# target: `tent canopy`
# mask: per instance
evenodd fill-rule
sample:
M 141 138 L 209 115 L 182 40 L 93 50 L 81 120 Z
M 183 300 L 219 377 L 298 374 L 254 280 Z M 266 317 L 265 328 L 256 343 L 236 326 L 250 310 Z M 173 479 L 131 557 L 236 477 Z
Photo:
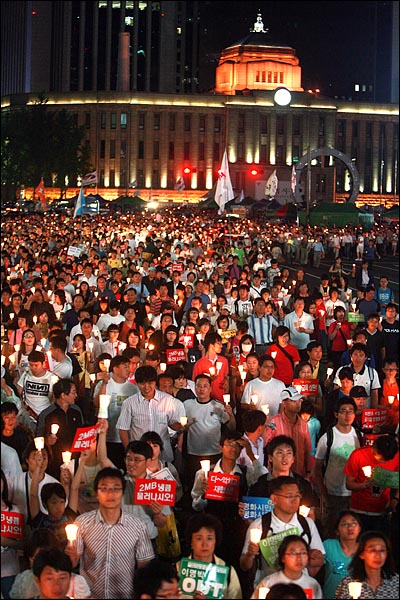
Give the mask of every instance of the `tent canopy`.
M 349 224 L 356 226 L 360 224 L 366 229 L 371 228 L 374 222 L 374 218 L 371 214 L 360 211 L 354 203 L 345 203 L 341 204 L 337 203 L 322 202 L 316 206 L 311 208 L 310 213 L 309 222 L 311 226 L 324 225 L 330 227 L 335 226 L 340 227 L 344 227 Z M 306 213 L 302 211 L 299 215 L 300 224 L 306 225 Z

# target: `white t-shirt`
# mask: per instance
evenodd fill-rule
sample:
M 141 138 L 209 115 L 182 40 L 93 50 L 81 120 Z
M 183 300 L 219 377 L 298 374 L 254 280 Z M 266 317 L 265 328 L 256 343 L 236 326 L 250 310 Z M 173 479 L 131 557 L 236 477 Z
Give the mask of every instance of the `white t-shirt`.
M 108 423 L 109 425 L 106 436 L 107 442 L 120 443 L 121 441 L 118 429 L 116 427 L 117 422 L 121 411 L 122 405 L 125 399 L 138 392 L 138 387 L 134 384 L 128 381 L 124 383 L 118 383 L 111 377 L 107 384 L 105 394 L 111 395 L 110 403 L 108 407 Z M 101 386 L 101 382 L 99 382 L 96 388 L 94 395 L 95 400 L 98 397 Z
M 313 600 L 323 599 L 322 590 L 317 580 L 309 575 L 306 569 L 304 569 L 300 578 L 298 579 L 290 579 L 280 570 L 262 579 L 250 598 L 258 598 L 258 591 L 260 587 L 266 587 L 271 588 L 273 585 L 281 583 L 286 584 L 295 584 L 304 589 L 312 589 L 312 596 Z
M 18 385 L 22 387 L 24 391 L 24 402 L 38 415 L 45 409 L 51 405 L 49 397 L 52 391 L 53 384 L 52 381 L 52 373 L 46 371 L 46 374 L 41 377 L 36 377 L 31 374 L 30 369 L 27 372 L 23 373 L 18 381 Z
M 351 490 L 346 489 L 346 477 L 343 472 L 346 462 L 353 450 L 360 447 L 359 441 L 356 433 L 353 427 L 349 433 L 341 433 L 336 426 L 333 429 L 333 439 L 325 474 L 324 481 L 329 494 L 336 496 L 351 496 Z M 317 459 L 324 460 L 327 453 L 327 435 L 325 432 L 321 437 L 318 443 L 315 458 Z
M 283 389 L 285 389 L 285 384 L 281 381 L 272 377 L 269 381 L 263 381 L 259 378 L 256 378 L 250 381 L 245 387 L 241 401 L 242 404 L 252 404 L 251 395 L 257 395 L 257 409 L 261 411 L 261 407 L 267 404 L 269 405 L 269 412 L 270 416 L 278 415 L 280 402 L 280 394 Z
M 374 368 L 364 365 L 363 369 L 358 373 L 354 373 L 353 376 L 354 386 L 360 386 L 364 387 L 368 395 L 367 408 L 370 408 L 371 404 L 371 398 L 370 400 L 371 390 L 382 388 L 381 387 L 377 371 Z M 334 383 L 340 387 L 340 383 L 339 374 L 344 367 L 340 367 L 337 371 L 335 376 Z M 345 365 L 350 367 L 351 365 Z
M 184 405 L 189 422 L 196 417 L 196 422 L 188 428 L 187 437 L 187 446 L 189 454 L 198 455 L 214 455 L 220 453 L 220 448 L 221 424 L 229 422 L 229 416 L 220 402 L 214 400 L 204 403 L 199 402 L 197 399 L 190 399 L 185 401 Z

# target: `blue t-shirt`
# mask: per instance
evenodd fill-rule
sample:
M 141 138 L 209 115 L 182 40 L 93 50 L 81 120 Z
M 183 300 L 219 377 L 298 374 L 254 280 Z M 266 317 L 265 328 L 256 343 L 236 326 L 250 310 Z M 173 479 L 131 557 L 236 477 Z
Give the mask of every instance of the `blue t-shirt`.
M 342 579 L 348 575 L 348 566 L 352 559 L 352 556 L 346 556 L 343 551 L 340 545 L 339 540 L 335 539 L 328 539 L 323 542 L 323 544 L 326 553 L 324 558 L 325 564 L 325 581 L 323 585 L 323 597 L 326 599 L 334 599 L 337 587 Z
M 390 302 L 394 300 L 394 295 L 393 291 L 389 288 L 384 289 L 378 288 L 376 291 L 375 295 L 375 299 L 379 302 L 381 309 L 381 316 L 385 316 L 386 312 L 386 308 L 381 305 L 383 304 L 387 305 Z

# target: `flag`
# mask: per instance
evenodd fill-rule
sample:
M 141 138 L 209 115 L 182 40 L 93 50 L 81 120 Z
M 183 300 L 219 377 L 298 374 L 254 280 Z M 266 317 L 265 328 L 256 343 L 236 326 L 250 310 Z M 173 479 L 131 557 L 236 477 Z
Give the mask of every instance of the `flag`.
M 291 190 L 293 194 L 295 193 L 296 183 L 296 174 L 295 167 L 293 164 L 292 168 L 291 181 Z
M 83 188 L 81 188 L 76 203 L 73 218 L 75 218 L 78 216 L 82 216 L 83 212 L 83 208 L 85 207 L 85 199 L 83 191 Z
M 35 189 L 35 193 L 44 208 L 46 207 L 45 189 L 44 184 L 44 178 L 42 177 L 39 184 L 38 185 Z
M 82 186 L 88 186 L 92 184 L 97 184 L 98 182 L 97 175 L 97 171 L 93 171 L 93 172 L 88 173 L 82 177 Z
M 184 180 L 182 176 L 180 176 L 177 180 L 174 186 L 174 189 L 178 191 L 182 191 L 185 189 L 185 185 Z
M 218 172 L 218 177 L 214 200 L 219 207 L 219 213 L 221 214 L 223 211 L 226 203 L 233 199 L 235 195 L 234 196 L 229 170 L 229 165 L 227 157 L 226 149 L 225 149 L 221 165 L 221 167 Z
M 239 204 L 243 201 L 245 196 L 244 195 L 244 190 L 242 189 L 239 195 L 235 200 L 235 204 Z
M 274 198 L 277 192 L 278 184 L 278 179 L 276 174 L 276 170 L 275 168 L 272 174 L 271 174 L 266 183 L 265 188 L 265 195 L 270 197 L 272 199 Z
M 137 184 L 137 180 L 136 179 L 130 182 L 128 187 L 131 188 L 136 188 Z

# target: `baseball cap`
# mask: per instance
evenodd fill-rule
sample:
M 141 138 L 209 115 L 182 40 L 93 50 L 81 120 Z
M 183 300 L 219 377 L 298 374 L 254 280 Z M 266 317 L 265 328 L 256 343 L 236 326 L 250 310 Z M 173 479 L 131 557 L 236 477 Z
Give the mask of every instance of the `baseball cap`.
M 366 390 L 363 386 L 358 385 L 351 388 L 349 396 L 351 397 L 349 398 L 364 398 L 368 397 Z
M 221 309 L 222 310 L 227 310 L 230 314 L 231 312 L 231 307 L 227 304 L 226 304 L 222 306 Z
M 301 400 L 302 398 L 301 394 L 297 391 L 297 389 L 292 386 L 289 386 L 281 391 L 280 396 L 281 401 L 288 400 L 294 401 Z

